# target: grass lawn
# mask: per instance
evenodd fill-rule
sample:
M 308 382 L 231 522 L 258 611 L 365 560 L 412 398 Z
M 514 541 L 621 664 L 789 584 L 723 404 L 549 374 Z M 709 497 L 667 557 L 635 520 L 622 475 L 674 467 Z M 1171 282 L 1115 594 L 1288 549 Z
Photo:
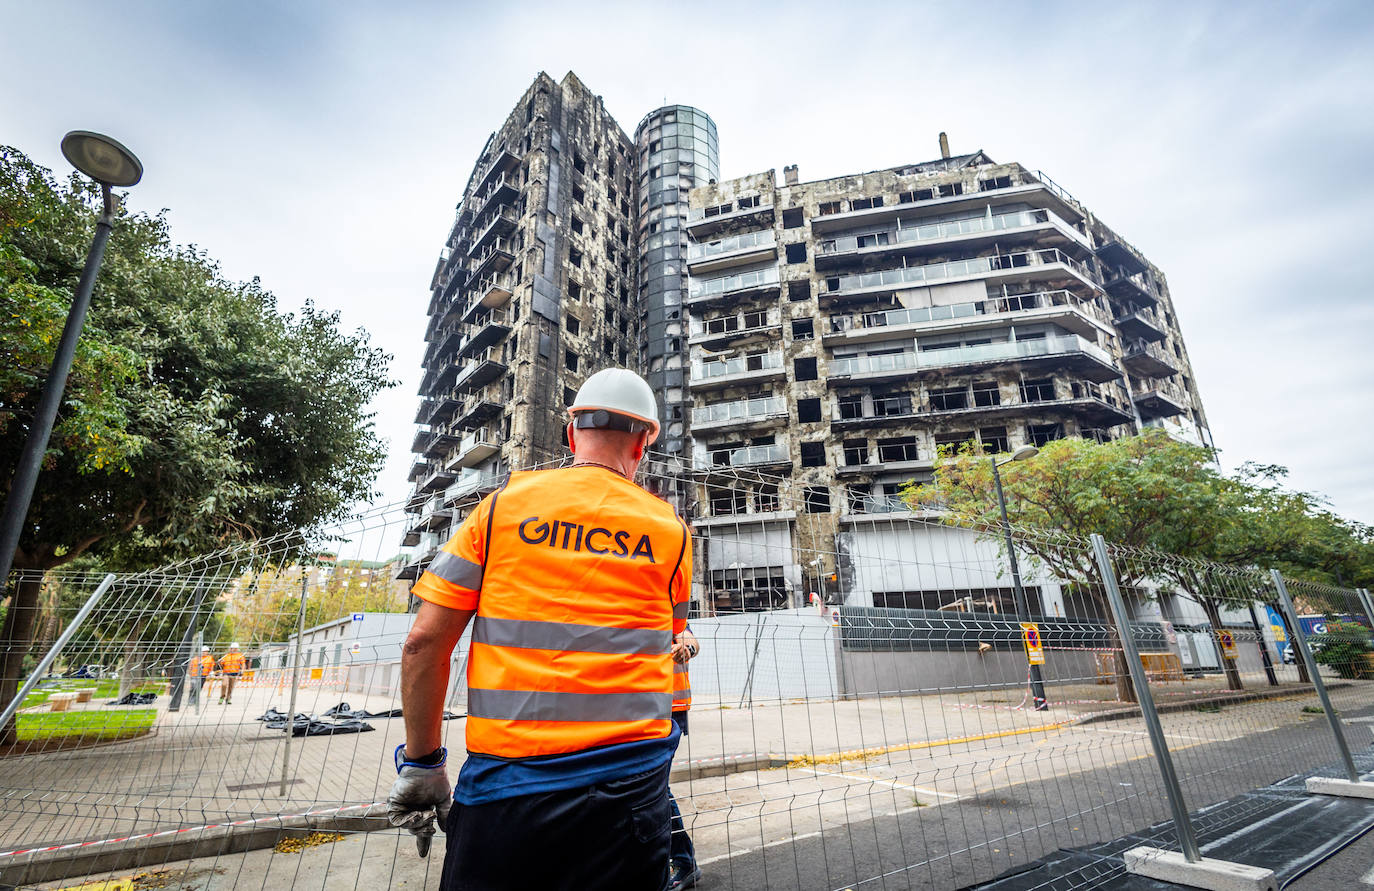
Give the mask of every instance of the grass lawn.
M 24 714 L 16 714 L 17 736 L 21 742 L 62 739 L 109 740 L 129 738 L 142 735 L 150 729 L 157 715 L 156 709 L 129 709 L 118 711 L 90 711 Z
M 94 687 L 96 692 L 93 696 L 94 700 L 112 699 L 118 697 L 119 679 L 115 678 L 97 680 L 87 679 L 64 679 L 56 683 L 42 686 L 26 696 L 21 707 L 26 708 L 47 702 L 51 695 L 58 692 L 67 692 Z M 151 683 L 135 688 L 133 692 L 150 692 L 161 694 L 166 684 L 162 683 Z

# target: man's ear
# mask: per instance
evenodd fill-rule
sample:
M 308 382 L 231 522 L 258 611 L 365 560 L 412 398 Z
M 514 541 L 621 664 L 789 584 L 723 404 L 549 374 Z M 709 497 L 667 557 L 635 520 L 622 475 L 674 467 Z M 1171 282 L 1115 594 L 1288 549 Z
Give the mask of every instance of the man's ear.
M 636 438 L 634 452 L 634 459 L 638 461 L 642 459 L 647 447 L 648 432 L 640 432 Z
M 566 434 L 570 451 L 575 455 L 576 451 L 575 438 L 575 430 L 573 422 L 570 421 L 567 425 L 566 430 Z

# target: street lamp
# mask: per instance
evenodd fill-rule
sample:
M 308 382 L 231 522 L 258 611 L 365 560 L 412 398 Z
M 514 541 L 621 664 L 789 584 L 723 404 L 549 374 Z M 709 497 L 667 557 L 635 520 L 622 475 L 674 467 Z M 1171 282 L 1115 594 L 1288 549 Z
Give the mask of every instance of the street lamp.
M 993 455 L 990 460 L 1012 574 L 1017 615 L 1020 622 L 1029 622 L 1030 618 L 1027 601 L 1020 575 L 999 469 L 1002 464 L 1030 459 L 1036 456 L 1039 450 L 1035 446 L 1026 445 L 1019 448 L 1000 463 Z M 1035 711 L 1048 709 L 1040 666 L 1032 663 L 1029 667 Z
M 41 465 L 56 417 L 90 300 L 92 290 L 112 228 L 114 212 L 111 186 L 128 187 L 140 182 L 143 167 L 137 157 L 119 142 L 98 133 L 76 130 L 65 135 L 60 149 L 71 164 L 101 185 L 103 205 L 94 236 L 49 374 L 45 380 L 37 409 L 9 491 L 0 525 L 0 591 L 5 589 Z

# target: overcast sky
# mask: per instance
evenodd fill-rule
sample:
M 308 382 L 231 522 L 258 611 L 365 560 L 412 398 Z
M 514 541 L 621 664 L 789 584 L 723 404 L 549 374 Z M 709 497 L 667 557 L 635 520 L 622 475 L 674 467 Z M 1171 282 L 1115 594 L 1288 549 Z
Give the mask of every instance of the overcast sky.
M 1292 485 L 1321 492 L 1346 516 L 1374 524 L 1374 248 L 1374 3 L 1277 4 L 715 3 L 555 4 L 86 2 L 0 0 L 0 139 L 66 175 L 57 143 L 69 128 L 107 131 L 140 154 L 147 174 L 130 199 L 139 210 L 168 209 L 174 239 L 206 249 L 233 279 L 260 276 L 287 309 L 313 298 L 393 354 L 400 384 L 375 406 L 392 456 L 378 484 L 387 500 L 405 496 L 430 273 L 476 154 L 540 69 L 556 78 L 575 70 L 630 133 L 643 114 L 667 101 L 704 108 L 719 125 L 723 178 L 796 164 L 807 181 L 938 157 L 937 133 L 947 130 L 955 153 L 977 150 L 1047 172 L 1166 272 L 1216 442 L 1227 468 L 1249 460 L 1287 465 Z

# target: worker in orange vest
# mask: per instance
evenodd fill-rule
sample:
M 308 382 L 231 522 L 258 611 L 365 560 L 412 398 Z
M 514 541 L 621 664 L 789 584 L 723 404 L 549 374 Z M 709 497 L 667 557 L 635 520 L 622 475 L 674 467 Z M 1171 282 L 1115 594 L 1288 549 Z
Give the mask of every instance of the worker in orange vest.
M 671 507 L 632 482 L 641 458 L 660 431 L 653 394 L 645 380 L 625 369 L 607 369 L 590 376 L 575 396 L 566 433 L 575 460 L 569 468 L 513 473 L 505 486 L 482 500 L 412 588 L 422 602 L 402 653 L 402 696 L 406 741 L 395 752 L 398 777 L 387 800 L 390 822 L 414 832 L 423 857 L 437 817 L 448 835 L 441 889 L 665 888 L 669 878 L 670 826 L 667 779 L 679 732 L 672 719 L 672 637 L 685 629 L 692 558 L 690 533 Z M 453 791 L 447 782 L 441 720 L 453 649 L 470 621 L 474 624 L 467 670 L 466 758 Z
M 191 690 L 194 700 L 198 703 L 200 693 L 203 688 L 205 681 L 214 671 L 215 661 L 209 647 L 202 647 L 200 655 L 191 659 L 189 667 L 191 676 L 194 682 Z
M 232 704 L 232 697 L 236 681 L 243 671 L 246 664 L 245 658 L 239 650 L 239 643 L 230 643 L 230 649 L 220 661 L 220 669 L 222 673 L 224 686 L 221 691 L 220 704 Z
M 669 791 L 671 818 L 670 875 L 668 891 L 677 891 L 694 886 L 700 880 L 702 873 L 696 862 L 694 847 L 685 827 L 676 799 Z M 688 714 L 691 704 L 691 693 L 688 663 L 699 651 L 699 643 L 689 627 L 675 637 L 672 650 L 674 675 L 672 717 L 683 737 L 688 736 Z

